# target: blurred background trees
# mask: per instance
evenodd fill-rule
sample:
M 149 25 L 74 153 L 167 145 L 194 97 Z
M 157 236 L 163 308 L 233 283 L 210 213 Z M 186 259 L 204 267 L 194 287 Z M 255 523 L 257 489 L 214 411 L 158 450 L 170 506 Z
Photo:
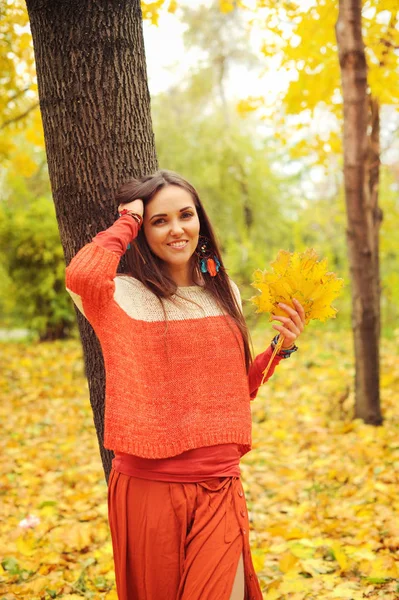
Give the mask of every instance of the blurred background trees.
M 318 4 L 311 11 L 293 14 L 294 4 L 259 3 L 256 14 L 244 7 L 234 10 L 234 3 L 226 1 L 192 9 L 193 3 L 143 2 L 144 16 L 152 23 L 162 22 L 162 11 L 170 10 L 185 27 L 184 41 L 188 51 L 196 50 L 197 59 L 185 73 L 167 89 L 152 95 L 152 111 L 159 165 L 181 172 L 197 186 L 216 226 L 230 273 L 243 287 L 244 298 L 253 294 L 249 286 L 253 269 L 267 266 L 279 248 L 302 250 L 310 245 L 330 260 L 330 267 L 348 280 L 340 130 L 342 123 L 342 105 L 339 93 L 339 65 L 333 37 L 338 4 L 330 11 Z M 4 4 L 0 33 L 1 54 L 0 77 L 3 83 L 0 93 L 2 111 L 1 132 L 0 272 L 2 280 L 0 295 L 0 327 L 25 326 L 44 338 L 53 334 L 32 316 L 44 311 L 43 306 L 29 312 L 15 294 L 17 284 L 10 259 L 14 243 L 22 249 L 26 241 L 16 223 L 22 209 L 28 212 L 36 203 L 42 207 L 45 198 L 51 204 L 33 64 L 32 48 L 24 3 L 18 0 Z M 398 34 L 385 13 L 383 22 L 381 1 L 376 7 L 371 2 L 364 10 L 368 59 L 372 63 L 377 52 L 385 79 L 370 73 L 371 79 L 380 90 L 381 122 L 381 147 L 380 205 L 384 213 L 381 231 L 382 328 L 384 335 L 390 335 L 398 318 L 399 288 L 395 225 L 399 211 L 398 119 L 396 96 L 392 90 L 394 50 Z M 44 277 L 42 281 L 52 289 L 46 297 L 47 314 L 61 315 L 66 324 L 74 315 L 71 304 L 57 287 L 56 280 Z M 40 227 L 44 214 L 37 210 L 27 219 L 33 230 L 49 236 L 38 245 L 36 252 L 52 250 L 56 256 L 61 244 L 49 227 Z M 333 328 L 350 327 L 350 289 L 348 285 L 338 304 L 339 319 L 326 325 Z M 280 80 L 271 75 L 277 61 L 282 70 L 280 92 L 277 100 L 269 92 Z M 264 95 L 246 89 L 247 73 L 260 82 Z M 385 39 L 385 55 L 380 44 L 373 44 L 372 39 Z M 243 88 L 239 95 L 233 90 L 242 77 Z M 36 267 L 26 265 L 27 282 Z M 56 227 L 54 214 L 49 208 L 48 217 Z M 254 320 L 252 309 L 246 306 L 247 315 Z M 54 310 L 58 298 L 61 309 Z

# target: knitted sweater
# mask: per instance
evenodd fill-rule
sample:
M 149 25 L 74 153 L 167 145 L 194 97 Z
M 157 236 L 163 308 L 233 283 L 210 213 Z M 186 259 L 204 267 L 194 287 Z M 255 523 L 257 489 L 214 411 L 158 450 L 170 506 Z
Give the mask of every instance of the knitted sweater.
M 129 215 L 125 215 L 106 231 L 99 234 L 79 251 L 66 269 L 66 287 L 78 307 L 90 322 L 99 339 L 103 353 L 106 375 L 104 447 L 146 458 L 167 458 L 191 449 L 220 444 L 235 443 L 243 447 L 243 453 L 251 449 L 251 420 L 250 399 L 255 397 L 260 384 L 261 374 L 271 354 L 270 348 L 253 362 L 248 378 L 245 367 L 243 342 L 238 328 L 231 317 L 223 313 L 210 292 L 199 286 L 180 287 L 177 292 L 184 297 L 160 301 L 144 284 L 129 275 L 117 275 L 118 263 L 128 244 L 138 235 L 138 225 Z M 103 238 L 107 238 L 110 250 L 100 245 Z M 281 358 L 275 357 L 269 377 Z M 239 297 L 238 287 L 231 281 L 234 293 Z

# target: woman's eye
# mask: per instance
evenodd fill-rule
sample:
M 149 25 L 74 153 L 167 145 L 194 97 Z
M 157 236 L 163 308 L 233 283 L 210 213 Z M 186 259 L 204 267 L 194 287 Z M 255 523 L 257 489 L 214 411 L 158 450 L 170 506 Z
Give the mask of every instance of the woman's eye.
M 185 219 L 189 219 L 194 216 L 192 212 L 185 212 L 181 214 L 181 218 Z M 167 222 L 166 221 L 164 218 L 160 218 L 153 221 L 153 225 L 161 225 Z

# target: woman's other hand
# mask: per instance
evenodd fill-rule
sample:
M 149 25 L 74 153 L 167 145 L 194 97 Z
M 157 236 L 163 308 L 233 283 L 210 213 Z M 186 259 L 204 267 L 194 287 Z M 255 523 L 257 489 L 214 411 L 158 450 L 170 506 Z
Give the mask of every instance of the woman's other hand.
M 125 209 L 133 212 L 143 217 L 144 211 L 144 205 L 142 200 L 140 199 L 136 199 L 131 202 L 123 204 L 118 205 L 118 213 Z
M 297 310 L 292 309 L 291 307 L 283 303 L 279 303 L 279 307 L 283 309 L 288 315 L 287 317 L 271 315 L 273 319 L 280 321 L 282 325 L 273 324 L 272 327 L 278 331 L 284 338 L 282 348 L 286 349 L 293 345 L 304 329 L 305 325 L 305 311 L 301 304 L 295 299 L 293 299 L 293 303 L 297 308 Z

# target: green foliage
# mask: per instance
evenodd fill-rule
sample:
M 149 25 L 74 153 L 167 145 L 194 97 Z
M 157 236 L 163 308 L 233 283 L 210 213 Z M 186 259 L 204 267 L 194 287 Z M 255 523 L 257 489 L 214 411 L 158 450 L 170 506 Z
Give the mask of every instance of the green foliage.
M 265 265 L 272 260 L 280 247 L 292 249 L 291 224 L 287 209 L 290 204 L 289 196 L 284 190 L 284 183 L 272 170 L 266 141 L 232 122 L 227 127 L 221 109 L 216 109 L 205 115 L 195 109 L 182 92 L 178 97 L 165 94 L 153 100 L 153 117 L 159 163 L 162 167 L 177 171 L 195 185 L 217 232 L 225 264 L 231 276 L 241 285 L 249 285 L 255 268 Z M 175 110 L 175 104 L 179 104 L 179 114 Z
M 18 198 L 13 201 L 3 202 L 0 206 L 0 267 L 5 275 L 5 281 L 0 299 L 0 303 L 5 319 L 3 325 L 23 325 L 38 335 L 41 340 L 48 339 L 62 338 L 70 333 L 75 321 L 75 317 L 68 294 L 65 289 L 65 262 L 58 231 L 53 202 L 47 197 L 40 197 L 36 199 L 31 199 L 23 209 L 18 209 Z
M 342 187 L 340 192 L 331 196 L 326 192 L 319 192 L 318 197 L 306 203 L 307 204 L 298 214 L 298 220 L 295 225 L 295 248 L 302 251 L 307 247 L 314 247 L 320 256 L 328 258 L 330 269 L 344 278 L 347 284 L 343 294 L 338 300 L 336 305 L 339 310 L 339 319 L 345 325 L 350 326 L 351 299 L 350 276 L 347 254 L 346 231 L 346 218 L 344 197 Z M 395 180 L 393 171 L 384 165 L 381 169 L 380 194 L 380 206 L 384 214 L 380 232 L 380 268 L 381 290 L 381 323 L 384 336 L 390 337 L 399 317 L 399 257 L 397 251 L 397 225 L 399 217 L 398 184 Z

